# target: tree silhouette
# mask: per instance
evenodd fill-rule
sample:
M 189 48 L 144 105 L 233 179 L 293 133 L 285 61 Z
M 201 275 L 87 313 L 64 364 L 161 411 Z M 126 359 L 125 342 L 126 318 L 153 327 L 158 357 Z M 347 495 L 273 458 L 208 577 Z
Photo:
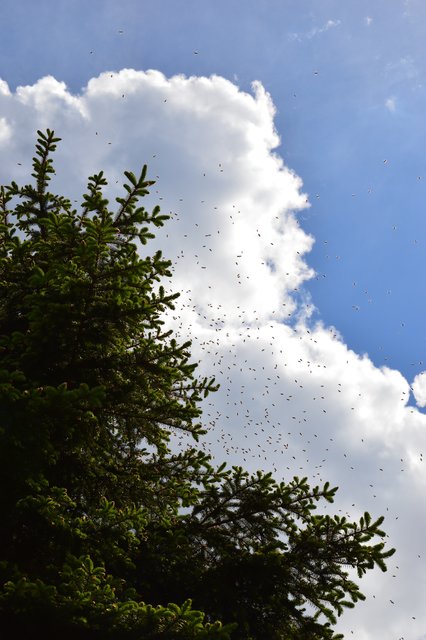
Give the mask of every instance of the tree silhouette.
M 268 472 L 251 475 L 239 467 L 213 466 L 211 459 L 196 446 L 202 434 L 200 400 L 217 388 L 214 379 L 197 379 L 190 357 L 190 341 L 180 345 L 164 326 L 163 317 L 178 295 L 167 293 L 160 282 L 171 275 L 170 264 L 159 252 L 143 257 L 137 243 L 146 244 L 167 219 L 156 206 L 151 213 L 138 203 L 151 186 L 145 165 L 139 177 L 126 171 L 125 196 L 117 198 L 118 210 L 112 213 L 101 189 L 107 184 L 102 172 L 89 178 L 87 192 L 78 211 L 67 198 L 48 192 L 49 180 L 54 171 L 51 156 L 59 140 L 51 130 L 39 132 L 32 172 L 35 183 L 20 187 L 14 182 L 0 189 L 0 511 L 0 629 L 15 632 L 41 632 L 43 637 L 120 638 L 272 639 L 337 638 L 331 627 L 343 610 L 364 598 L 357 584 L 348 578 L 346 566 L 355 567 L 360 577 L 376 565 L 385 570 L 385 561 L 393 552 L 371 538 L 386 535 L 380 529 L 383 518 L 372 521 L 368 513 L 357 523 L 314 513 L 319 500 L 332 501 L 337 488 L 309 486 L 305 477 L 278 484 Z M 180 431 L 192 435 L 195 444 L 177 454 L 170 445 L 171 434 Z

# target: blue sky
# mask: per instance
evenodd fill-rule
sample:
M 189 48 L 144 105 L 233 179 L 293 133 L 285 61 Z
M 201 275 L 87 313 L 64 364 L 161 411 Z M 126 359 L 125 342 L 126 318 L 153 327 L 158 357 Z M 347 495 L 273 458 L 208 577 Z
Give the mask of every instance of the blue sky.
M 421 274 L 425 272 L 424 244 L 426 179 L 424 106 L 426 97 L 424 83 L 425 63 L 422 51 L 426 14 L 424 3 L 396 1 L 368 2 L 253 0 L 220 0 L 214 3 L 205 0 L 115 1 L 57 1 L 53 10 L 52 2 L 3 2 L 2 11 L 8 30 L 2 35 L 1 70 L 10 87 L 31 83 L 48 73 L 66 82 L 71 91 L 79 92 L 89 78 L 111 68 L 159 69 L 167 76 L 182 73 L 189 75 L 222 75 L 249 91 L 251 81 L 259 79 L 272 96 L 277 109 L 275 123 L 283 142 L 278 151 L 302 179 L 313 206 L 303 217 L 303 227 L 317 239 L 308 263 L 326 277 L 312 282 L 308 286 L 325 322 L 338 326 L 348 344 L 358 351 L 367 352 L 377 365 L 391 364 L 411 378 L 421 370 L 426 350 L 423 322 L 426 309 Z
M 399 549 L 399 572 L 369 578 L 370 599 L 344 618 L 342 629 L 362 640 L 397 638 L 420 640 L 426 633 L 424 570 L 419 560 L 426 517 L 416 510 L 426 488 L 419 453 L 426 448 L 426 389 L 418 376 L 417 401 L 409 391 L 415 377 L 426 370 L 425 300 L 426 184 L 426 60 L 424 56 L 426 5 L 422 0 L 305 0 L 178 0 L 6 1 L 2 3 L 3 34 L 0 44 L 0 78 L 9 85 L 0 92 L 1 182 L 27 178 L 36 128 L 51 127 L 65 140 L 58 152 L 58 189 L 78 194 L 87 174 L 103 168 L 116 180 L 124 169 L 136 170 L 144 161 L 159 179 L 151 200 L 175 214 L 169 230 L 157 240 L 176 264 L 175 286 L 184 291 L 178 327 L 193 334 L 195 354 L 208 374 L 217 373 L 222 388 L 205 412 L 212 424 L 211 453 L 250 465 L 260 464 L 313 477 L 320 473 L 343 488 L 338 508 L 389 514 L 391 542 Z M 256 426 L 262 421 L 275 430 L 263 441 Z M 288 444 L 289 460 L 277 457 L 277 442 Z M 244 400 L 247 422 L 237 410 Z M 253 455 L 258 445 L 266 456 Z

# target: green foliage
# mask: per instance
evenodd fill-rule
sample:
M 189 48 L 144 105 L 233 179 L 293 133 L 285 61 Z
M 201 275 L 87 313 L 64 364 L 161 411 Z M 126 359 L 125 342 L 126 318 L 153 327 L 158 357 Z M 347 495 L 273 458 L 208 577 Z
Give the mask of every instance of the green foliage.
M 356 568 L 359 577 L 377 565 L 385 571 L 385 560 L 394 552 L 372 538 L 386 535 L 380 528 L 383 518 L 373 521 L 367 512 L 359 523 L 314 513 L 319 501 L 333 502 L 336 489 L 325 486 L 310 488 L 305 478 L 278 484 L 269 472 L 250 475 L 240 467 L 213 466 L 209 457 L 193 446 L 178 455 L 169 448 L 170 434 L 180 431 L 191 434 L 196 442 L 205 431 L 199 421 L 201 399 L 217 388 L 213 379 L 197 379 L 190 357 L 190 341 L 179 345 L 170 331 L 164 331 L 163 317 L 178 295 L 167 293 L 160 282 L 170 275 L 170 263 L 159 253 L 143 257 L 137 249 L 138 241 L 144 246 L 166 219 L 157 206 L 151 213 L 137 204 L 154 182 L 147 180 L 145 165 L 139 177 L 125 171 L 124 197 L 117 197 L 118 211 L 112 212 L 102 190 L 107 184 L 102 172 L 91 177 L 79 211 L 73 209 L 70 201 L 47 191 L 54 168 L 50 157 L 59 139 L 50 131 L 39 132 L 32 174 L 36 184 L 20 187 L 15 183 L 0 188 L 0 468 L 2 521 L 0 531 L 0 628 L 22 633 L 40 631 L 47 639 L 61 633 L 63 637 L 143 639 L 335 639 L 332 626 L 344 609 L 364 598 L 357 584 L 348 579 L 347 566 Z

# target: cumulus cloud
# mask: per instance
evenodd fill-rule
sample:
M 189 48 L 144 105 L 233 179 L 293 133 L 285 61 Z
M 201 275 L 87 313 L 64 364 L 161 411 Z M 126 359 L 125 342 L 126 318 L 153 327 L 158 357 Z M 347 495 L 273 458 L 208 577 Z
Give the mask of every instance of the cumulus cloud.
M 272 469 L 279 478 L 306 475 L 316 484 L 328 480 L 341 487 L 334 508 L 356 518 L 368 509 L 373 515 L 386 514 L 385 528 L 399 553 L 388 574 L 371 574 L 363 585 L 372 597 L 343 618 L 338 628 L 369 640 L 382 636 L 385 622 L 386 636 L 413 638 L 426 620 L 422 607 L 426 586 L 417 556 L 424 552 L 422 532 L 426 526 L 426 517 L 418 508 L 426 489 L 421 452 L 426 449 L 426 415 L 408 404 L 411 387 L 399 371 L 375 367 L 367 355 L 350 350 L 336 328 L 321 323 L 307 289 L 314 274 L 308 259 L 315 239 L 304 231 L 297 216 L 308 204 L 301 180 L 275 152 L 280 140 L 274 125 L 275 105 L 259 81 L 248 94 L 223 77 L 165 77 L 161 72 L 126 69 L 93 77 L 79 95 L 72 95 L 63 82 L 49 76 L 28 87 L 18 87 L 13 94 L 0 82 L 0 147 L 4 161 L 0 167 L 0 182 L 28 180 L 36 128 L 50 127 L 63 139 L 56 154 L 57 175 L 53 188 L 79 202 L 87 176 L 103 168 L 110 183 L 108 194 L 112 202 L 119 193 L 124 168 L 137 172 L 143 163 L 148 163 L 150 177 L 157 180 L 145 205 L 159 205 L 173 217 L 152 243 L 174 262 L 171 289 L 183 292 L 168 322 L 183 339 L 193 338 L 193 358 L 200 361 L 200 373 L 217 377 L 222 389 L 204 402 L 204 419 L 209 431 L 203 445 L 215 457 L 254 468 Z M 426 406 L 424 378 L 417 376 L 412 387 L 419 406 Z M 398 595 L 399 608 L 388 605 Z
M 0 143 L 9 139 L 10 139 L 11 135 L 11 128 L 8 122 L 5 117 L 0 117 Z
M 5 95 L 5 96 L 10 95 L 10 90 L 6 81 L 0 79 L 0 94 Z
M 418 407 L 426 407 L 426 371 L 423 371 L 415 377 L 412 386 L 413 393 Z

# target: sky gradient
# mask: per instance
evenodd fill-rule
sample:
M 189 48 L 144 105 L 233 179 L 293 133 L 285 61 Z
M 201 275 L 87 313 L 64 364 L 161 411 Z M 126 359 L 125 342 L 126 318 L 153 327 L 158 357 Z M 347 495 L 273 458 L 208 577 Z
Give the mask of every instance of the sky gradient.
M 192 336 L 194 359 L 201 361 L 200 372 L 216 376 L 222 388 L 205 406 L 204 421 L 212 428 L 203 445 L 218 459 L 273 471 L 277 476 L 306 475 L 313 484 L 327 480 L 340 487 L 334 508 L 357 518 L 365 511 L 386 516 L 384 527 L 397 551 L 384 575 L 376 572 L 361 582 L 369 599 L 342 617 L 337 628 L 357 640 L 426 639 L 424 547 L 426 418 L 425 254 L 426 138 L 426 62 L 423 52 L 426 30 L 426 5 L 419 1 L 318 1 L 202 0 L 32 2 L 2 3 L 4 31 L 0 46 L 0 183 L 29 181 L 36 128 L 53 128 L 63 140 L 57 151 L 55 190 L 77 200 L 84 191 L 87 176 L 104 168 L 110 183 L 111 200 L 118 195 L 124 169 L 136 171 L 145 163 L 156 183 L 146 203 L 172 213 L 172 219 L 152 243 L 175 263 L 171 289 L 183 292 L 175 315 L 167 320 L 183 339 Z

